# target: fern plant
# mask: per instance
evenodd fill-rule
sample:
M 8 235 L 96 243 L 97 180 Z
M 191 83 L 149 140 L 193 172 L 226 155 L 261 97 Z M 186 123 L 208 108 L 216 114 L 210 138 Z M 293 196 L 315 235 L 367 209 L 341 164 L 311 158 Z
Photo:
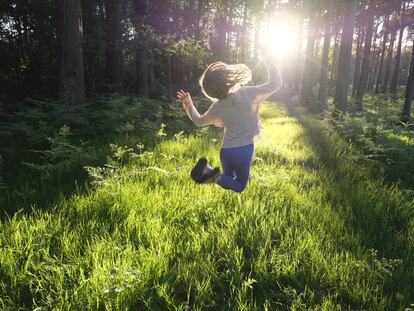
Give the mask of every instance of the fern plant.
M 52 137 L 48 138 L 50 145 L 50 149 L 46 150 L 32 150 L 32 152 L 39 154 L 42 160 L 42 164 L 23 162 L 24 165 L 34 170 L 45 173 L 49 176 L 53 173 L 66 171 L 70 169 L 74 162 L 86 163 L 87 162 L 96 159 L 91 149 L 87 147 L 87 143 L 82 141 L 77 145 L 70 142 L 71 131 L 67 125 L 64 125 L 57 134 Z

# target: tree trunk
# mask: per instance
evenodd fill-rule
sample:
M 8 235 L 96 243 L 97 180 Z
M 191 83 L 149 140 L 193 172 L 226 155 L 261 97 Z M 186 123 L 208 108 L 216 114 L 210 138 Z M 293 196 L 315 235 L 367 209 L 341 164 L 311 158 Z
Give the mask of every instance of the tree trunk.
M 362 25 L 359 28 L 357 40 L 357 47 L 355 60 L 354 73 L 352 89 L 352 96 L 355 96 L 356 90 L 360 75 L 362 52 L 361 54 L 363 44 L 364 32 Z
M 107 49 L 106 72 L 107 82 L 114 87 L 114 91 L 118 93 L 123 93 L 123 68 L 124 66 L 123 61 L 122 38 L 121 13 L 121 0 L 106 0 L 105 3 L 107 23 L 106 24 L 106 37 Z
M 337 63 L 339 44 L 339 34 L 340 22 L 340 18 L 338 15 L 335 25 L 334 36 L 335 34 L 334 46 L 332 56 L 332 61 L 330 73 L 330 77 L 329 88 L 332 89 L 333 85 L 334 85 L 336 80 L 337 67 Z
M 135 87 L 137 94 L 148 97 L 149 93 L 149 70 L 148 66 L 149 60 L 148 42 L 151 40 L 150 35 L 147 34 L 145 26 L 147 22 L 147 1 L 145 0 L 133 1 L 133 6 L 135 18 L 133 20 L 136 36 L 135 34 L 136 46 L 135 56 L 136 68 L 136 78 Z
M 357 111 L 362 111 L 363 107 L 362 106 L 362 99 L 367 87 L 368 76 L 369 72 L 372 40 L 373 33 L 374 15 L 374 11 L 375 5 L 374 0 L 371 0 L 368 15 L 369 13 L 368 19 L 367 32 L 366 30 L 364 53 L 360 77 L 355 97 L 355 101 L 357 106 Z
M 227 35 L 227 20 L 228 16 L 227 11 L 227 1 L 222 0 L 219 5 L 217 18 L 216 25 L 216 31 L 214 43 L 214 55 L 219 59 L 224 60 L 226 59 Z
M 86 95 L 87 97 L 96 95 L 103 91 L 103 87 L 105 83 L 105 70 L 106 48 L 105 40 L 100 39 L 104 36 L 105 15 L 105 10 L 103 2 L 87 1 L 82 1 L 83 25 L 83 52 L 85 76 L 85 83 Z
M 198 0 L 197 9 L 197 13 L 195 19 L 195 23 L 194 27 L 195 27 L 194 31 L 194 35 L 196 40 L 200 41 L 202 40 L 201 29 L 202 16 L 203 16 L 205 8 L 205 0 Z
M 331 38 L 331 23 L 332 5 L 330 0 L 328 9 L 326 13 L 325 19 L 324 39 L 322 56 L 321 65 L 321 69 L 319 89 L 319 95 L 318 93 L 319 101 L 319 105 L 318 110 L 322 110 L 326 109 L 326 104 L 328 89 L 328 70 L 329 53 Z
M 356 0 L 350 0 L 345 2 L 345 14 L 343 23 L 340 49 L 339 53 L 338 62 L 338 66 L 337 75 L 336 84 L 334 100 L 335 108 L 336 109 L 334 113 L 336 116 L 336 111 L 346 112 L 348 107 L 348 95 L 350 70 L 351 64 L 352 50 L 354 26 L 355 17 L 355 13 L 357 2 Z
M 296 49 L 296 66 L 294 76 L 295 74 L 295 81 L 294 92 L 295 94 L 299 94 L 301 83 L 302 74 L 301 70 L 302 66 L 302 47 L 303 25 L 303 21 L 304 20 L 300 19 L 298 25 L 299 23 L 298 30 L 298 37 Z
M 404 23 L 404 19 L 406 7 L 404 0 L 402 4 L 403 7 L 401 15 L 401 20 L 399 37 L 397 51 L 395 59 L 395 65 L 393 73 L 391 82 L 390 91 L 392 94 L 396 94 L 398 85 L 398 80 L 400 68 L 401 57 L 402 43 L 405 26 Z
M 148 53 L 148 76 L 149 96 L 157 99 L 161 98 L 160 88 L 157 88 L 155 76 L 155 69 L 154 62 L 155 62 L 154 58 L 154 54 L 152 46 L 150 46 Z
M 58 59 L 60 87 L 61 93 L 71 106 L 82 106 L 85 102 L 84 72 L 83 61 L 83 55 L 81 42 L 82 34 L 82 28 L 81 7 L 80 0 L 58 0 L 58 22 L 57 26 L 58 40 Z
M 411 103 L 413 98 L 414 92 L 414 40 L 412 49 L 410 65 L 409 73 L 406 88 L 404 105 L 402 113 L 401 121 L 405 122 L 409 122 L 411 113 Z
M 382 78 L 383 64 L 386 50 L 386 46 L 389 30 L 389 14 L 387 14 L 385 18 L 384 25 L 385 23 L 384 30 L 383 39 L 382 43 L 381 56 L 379 67 L 378 75 L 377 77 L 375 90 L 375 94 L 377 94 L 379 93 L 379 89 L 382 82 L 381 79 Z
M 391 79 L 389 79 L 391 72 L 392 59 L 394 47 L 395 40 L 396 34 L 397 28 L 396 30 L 395 24 L 392 31 L 387 59 L 387 63 L 384 77 L 383 82 L 382 88 L 381 89 L 382 93 L 386 93 L 388 88 L 389 80 Z
M 241 62 L 245 63 L 248 62 L 249 55 L 249 51 L 250 33 L 248 25 L 250 22 L 250 18 L 247 5 L 246 3 L 244 6 L 243 21 L 242 28 L 241 28 L 243 32 L 241 35 L 241 42 L 240 46 L 241 50 L 241 54 L 240 59 L 241 57 Z
M 136 50 L 136 80 L 137 78 L 136 85 L 138 94 L 143 96 L 148 97 L 149 93 L 148 74 L 148 64 L 149 56 L 147 48 L 144 43 L 138 43 Z
M 305 58 L 304 66 L 304 70 L 302 80 L 302 84 L 300 100 L 301 105 L 311 107 L 313 107 L 313 96 L 312 92 L 313 80 L 312 78 L 314 73 L 315 68 L 314 63 L 315 43 L 316 37 L 316 12 L 310 18 L 309 22 L 307 44 Z
M 370 94 L 371 93 L 374 87 L 375 79 L 375 77 L 378 71 L 379 63 L 375 60 L 380 57 L 379 56 L 377 49 L 377 43 L 376 45 L 377 39 L 377 33 L 379 25 L 379 21 L 377 21 L 373 32 L 373 41 L 372 39 L 373 46 L 371 47 L 372 51 L 372 55 L 369 68 L 368 83 L 367 90 Z
M 258 60 L 258 53 L 260 46 L 259 42 L 260 26 L 261 26 L 259 17 L 257 19 L 255 24 L 254 33 L 254 51 L 253 60 L 254 64 L 257 64 Z

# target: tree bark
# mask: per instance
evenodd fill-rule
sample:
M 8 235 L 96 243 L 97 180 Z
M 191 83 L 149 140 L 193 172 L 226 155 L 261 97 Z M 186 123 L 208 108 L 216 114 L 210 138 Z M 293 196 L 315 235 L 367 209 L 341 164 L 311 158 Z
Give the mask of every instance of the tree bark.
M 321 72 L 320 77 L 319 92 L 318 96 L 319 100 L 319 106 L 318 108 L 320 111 L 326 109 L 326 105 L 328 89 L 328 68 L 329 54 L 331 38 L 331 21 L 332 7 L 332 3 L 333 2 L 329 1 L 328 9 L 326 13 L 325 19 L 324 39 L 322 56 L 321 65 Z
M 244 4 L 243 23 L 241 28 L 243 32 L 241 35 L 241 42 L 240 47 L 241 51 L 240 56 L 241 62 L 245 63 L 248 62 L 249 54 L 249 41 L 250 43 L 249 35 L 250 33 L 248 25 L 250 22 L 250 18 L 248 10 L 247 4 Z
M 364 31 L 362 24 L 359 28 L 357 40 L 357 47 L 355 60 L 354 73 L 352 89 L 352 96 L 355 96 L 356 91 L 358 82 L 359 80 L 361 67 L 361 63 L 362 53 L 361 53 L 363 45 Z
M 330 77 L 329 88 L 331 89 L 335 83 L 336 82 L 337 64 L 338 55 L 339 43 L 339 35 L 340 21 L 340 17 L 338 16 L 335 24 L 334 35 L 335 36 L 334 45 L 332 56 L 332 61 L 330 73 Z
M 371 47 L 372 51 L 372 55 L 369 68 L 368 82 L 367 91 L 371 93 L 374 87 L 375 81 L 375 77 L 378 71 L 379 63 L 375 60 L 379 57 L 378 53 L 377 48 L 378 47 L 376 43 L 377 41 L 377 33 L 379 25 L 379 21 L 377 21 L 373 32 L 373 38 L 372 42 L 373 46 Z
M 137 94 L 143 96 L 148 97 L 149 93 L 149 70 L 148 66 L 149 60 L 149 48 L 148 43 L 150 39 L 145 27 L 147 22 L 147 1 L 145 0 L 133 1 L 133 6 L 135 18 L 133 20 L 136 36 L 135 35 L 136 45 L 135 58 L 136 66 L 136 78 L 135 87 Z
M 123 69 L 124 65 L 123 60 L 122 37 L 121 14 L 121 0 L 106 0 L 105 3 L 107 23 L 106 24 L 106 37 L 107 49 L 106 72 L 107 82 L 114 87 L 114 91 L 121 94 L 123 93 Z
M 410 65 L 409 73 L 406 86 L 405 97 L 404 105 L 402 113 L 401 121 L 405 122 L 409 122 L 411 113 L 411 103 L 413 98 L 414 92 L 414 40 L 412 49 Z
M 197 13 L 195 19 L 195 23 L 194 27 L 195 27 L 194 31 L 194 35 L 196 40 L 201 41 L 202 39 L 201 28 L 202 18 L 204 14 L 205 8 L 205 0 L 198 0 L 197 5 Z
M 219 59 L 225 60 L 227 55 L 226 51 L 227 43 L 227 25 L 228 21 L 227 20 L 228 16 L 227 11 L 227 0 L 224 0 L 219 3 L 217 20 L 216 23 L 216 31 L 214 43 L 214 52 L 215 56 Z
M 405 26 L 404 22 L 404 18 L 406 9 L 405 1 L 403 1 L 402 6 L 401 20 L 399 37 L 397 51 L 395 59 L 395 64 L 391 82 L 390 91 L 390 93 L 395 94 L 396 94 L 397 91 L 399 74 L 401 58 L 402 43 Z
M 148 74 L 148 64 L 149 56 L 147 47 L 144 42 L 138 42 L 136 50 L 136 81 L 137 93 L 143 96 L 148 97 L 149 93 Z
M 387 14 L 385 18 L 384 25 L 385 23 L 381 52 L 381 56 L 380 60 L 379 69 L 377 77 L 375 90 L 375 94 L 379 94 L 379 89 L 382 82 L 382 75 L 384 59 L 385 58 L 386 46 L 389 30 L 389 14 Z
M 314 13 L 310 18 L 309 22 L 307 44 L 305 58 L 304 66 L 304 70 L 302 80 L 302 86 L 300 100 L 301 105 L 311 107 L 313 107 L 313 96 L 312 91 L 313 81 L 312 77 L 315 69 L 314 62 L 315 45 L 316 35 L 316 13 Z
M 395 40 L 396 34 L 396 30 L 395 24 L 392 31 L 392 32 L 388 54 L 387 58 L 387 62 L 383 83 L 381 90 L 382 93 L 386 93 L 388 88 L 389 80 L 391 72 L 392 59 L 394 47 Z
M 357 2 L 356 0 L 350 0 L 345 2 L 345 14 L 343 23 L 340 49 L 339 53 L 338 62 L 338 66 L 336 84 L 334 100 L 335 109 L 334 115 L 336 115 L 337 111 L 346 112 L 348 108 L 348 95 L 350 70 L 352 51 L 353 35 L 354 29 L 355 13 Z
M 161 97 L 161 93 L 159 88 L 157 88 L 155 74 L 155 68 L 154 64 L 155 60 L 153 48 L 152 46 L 149 47 L 148 56 L 148 80 L 149 92 L 149 96 L 156 99 L 160 99 Z
M 355 97 L 356 107 L 358 111 L 362 111 L 363 107 L 362 106 L 362 99 L 367 87 L 368 76 L 369 72 L 372 40 L 373 33 L 374 15 L 374 9 L 375 5 L 374 0 L 371 0 L 368 15 L 368 22 L 365 40 L 364 54 L 362 64 L 361 72 L 359 81 L 358 86 Z
M 82 106 L 85 102 L 84 70 L 83 63 L 83 54 L 81 42 L 82 34 L 82 30 L 81 5 L 80 0 L 58 0 L 58 22 L 57 26 L 58 40 L 58 61 L 60 86 L 61 94 L 68 103 L 73 106 Z
M 295 94 L 299 94 L 301 83 L 302 74 L 301 70 L 302 66 L 302 58 L 303 53 L 302 52 L 302 47 L 303 25 L 303 21 L 304 20 L 300 19 L 298 24 L 298 37 L 296 49 L 296 66 L 294 76 L 295 74 L 295 83 L 294 90 Z

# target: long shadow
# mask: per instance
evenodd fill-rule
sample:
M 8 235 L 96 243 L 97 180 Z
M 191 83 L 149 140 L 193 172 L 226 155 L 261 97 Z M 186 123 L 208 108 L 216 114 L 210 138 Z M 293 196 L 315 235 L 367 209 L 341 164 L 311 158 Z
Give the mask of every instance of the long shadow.
M 384 174 L 373 165 L 362 162 L 346 159 L 344 154 L 333 154 L 338 146 L 333 146 L 333 143 L 317 122 L 311 120 L 288 106 L 288 115 L 296 119 L 303 128 L 311 147 L 322 164 L 321 177 L 326 186 L 326 199 L 337 213 L 345 218 L 345 223 L 358 237 L 361 245 L 368 249 L 378 250 L 379 258 L 398 258 L 403 260 L 401 267 L 395 271 L 395 275 L 392 279 L 392 290 L 404 288 L 410 293 L 414 292 L 413 274 L 414 250 L 412 239 L 409 235 L 409 226 L 414 218 L 414 201 L 400 191 L 399 185 L 392 185 L 384 178 Z

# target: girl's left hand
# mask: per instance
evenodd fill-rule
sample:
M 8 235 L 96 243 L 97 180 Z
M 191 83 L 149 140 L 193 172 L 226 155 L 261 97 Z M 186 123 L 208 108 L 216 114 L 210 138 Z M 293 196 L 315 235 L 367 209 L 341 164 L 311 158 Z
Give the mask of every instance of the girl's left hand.
M 184 91 L 182 89 L 178 91 L 177 92 L 177 100 L 181 102 L 182 103 L 186 104 L 190 98 L 190 94 L 189 93 Z

